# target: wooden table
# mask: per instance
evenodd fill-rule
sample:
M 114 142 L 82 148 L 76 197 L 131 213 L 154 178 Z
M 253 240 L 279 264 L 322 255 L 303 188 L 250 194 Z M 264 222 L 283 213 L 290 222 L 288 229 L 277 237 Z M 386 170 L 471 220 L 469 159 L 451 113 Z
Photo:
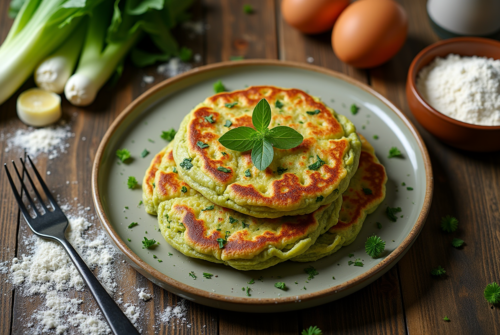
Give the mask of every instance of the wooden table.
M 392 60 L 380 67 L 369 70 L 359 70 L 349 66 L 337 59 L 331 49 L 330 34 L 305 36 L 288 26 L 281 17 L 279 0 L 247 0 L 256 9 L 253 15 L 244 14 L 242 2 L 234 0 L 202 0 L 193 5 L 194 20 L 203 20 L 207 26 L 206 33 L 190 39 L 181 28 L 177 33 L 179 41 L 201 55 L 203 65 L 228 60 L 233 56 L 289 60 L 303 62 L 312 56 L 314 64 L 345 73 L 369 85 L 392 101 L 414 122 L 426 142 L 432 162 L 435 181 L 434 201 L 427 222 L 420 236 L 406 256 L 391 270 L 373 284 L 344 299 L 312 309 L 282 314 L 250 315 L 218 310 L 191 303 L 188 318 L 191 328 L 166 324 L 156 330 L 161 334 L 298 334 L 306 327 L 316 325 L 327 334 L 500 334 L 499 310 L 489 305 L 482 296 L 487 283 L 500 280 L 500 207 L 500 154 L 476 154 L 459 151 L 442 144 L 420 127 L 409 111 L 405 97 L 405 81 L 410 62 L 422 48 L 438 40 L 428 22 L 424 0 L 400 0 L 410 18 L 408 38 L 403 48 Z M 41 154 L 37 166 L 43 171 L 52 171 L 45 179 L 63 197 L 77 200 L 84 206 L 93 207 L 90 190 L 91 168 L 99 142 L 111 123 L 133 99 L 153 85 L 142 85 L 142 77 L 147 74 L 156 77 L 155 84 L 163 79 L 153 67 L 144 69 L 128 66 L 117 87 L 103 89 L 94 104 L 87 108 L 77 108 L 64 101 L 63 110 L 66 115 L 73 115 L 72 129 L 75 133 L 70 152 L 55 160 L 48 160 Z M 30 234 L 20 215 L 6 178 L 2 172 L 0 179 L 0 261 L 10 260 L 26 251 L 23 239 Z M 23 334 L 24 325 L 19 316 L 40 306 L 41 299 L 24 297 L 3 279 L 7 277 L 0 275 L 0 334 Z M 127 265 L 119 262 L 123 275 L 118 281 L 119 285 L 148 287 L 155 297 L 147 306 L 146 317 L 140 322 L 145 334 L 153 334 L 155 309 L 175 304 L 179 298 L 155 286 Z M 25 127 L 16 117 L 15 106 L 18 93 L 33 85 L 31 79 L 19 92 L 0 107 L 0 131 L 6 133 Z M 457 235 L 467 243 L 463 249 L 453 249 L 450 244 L 452 237 L 439 230 L 440 218 L 448 214 L 457 217 L 461 224 Z M 9 1 L 0 1 L 0 27 L 1 41 L 5 38 L 12 22 L 7 15 Z M 446 267 L 447 277 L 440 279 L 430 277 L 430 270 L 439 265 Z M 13 152 L 5 152 L 6 142 L 0 144 L 1 163 L 17 158 Z M 78 296 L 85 300 L 86 308 L 94 306 L 90 293 L 84 292 Z M 443 316 L 448 316 L 451 322 L 443 322 Z M 66 185 L 67 180 L 79 183 Z

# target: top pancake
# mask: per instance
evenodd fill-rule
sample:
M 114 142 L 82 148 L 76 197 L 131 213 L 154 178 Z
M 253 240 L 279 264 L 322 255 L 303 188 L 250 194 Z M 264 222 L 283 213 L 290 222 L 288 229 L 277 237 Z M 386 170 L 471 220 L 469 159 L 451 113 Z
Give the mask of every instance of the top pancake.
M 297 89 L 286 89 L 270 86 L 256 86 L 243 90 L 218 94 L 208 98 L 185 117 L 174 141 L 174 158 L 180 175 L 184 181 L 214 203 L 258 218 L 275 218 L 287 215 L 299 215 L 311 213 L 323 205 L 333 202 L 344 192 L 358 165 L 361 145 L 353 124 L 345 117 L 336 113 L 317 98 Z M 269 128 L 281 125 L 289 126 L 303 135 L 304 141 L 300 146 L 288 150 L 274 149 L 274 160 L 265 171 L 258 170 L 251 161 L 251 151 L 240 152 L 227 149 L 217 141 L 228 130 L 241 126 L 252 127 L 252 112 L 257 103 L 264 98 L 271 104 L 272 118 Z M 313 164 L 319 161 L 318 157 L 325 163 L 315 170 Z M 198 142 L 206 143 L 209 147 L 199 148 Z M 224 104 L 238 102 L 230 109 Z M 220 166 L 230 171 L 219 171 Z M 319 111 L 308 115 L 307 111 Z M 230 127 L 225 126 L 227 121 L 231 123 Z

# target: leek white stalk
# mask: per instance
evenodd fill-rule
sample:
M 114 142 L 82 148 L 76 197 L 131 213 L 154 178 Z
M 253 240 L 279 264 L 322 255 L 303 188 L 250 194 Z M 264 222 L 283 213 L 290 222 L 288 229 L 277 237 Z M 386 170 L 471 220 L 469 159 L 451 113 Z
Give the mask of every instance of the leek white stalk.
M 60 94 L 64 91 L 65 84 L 72 74 L 78 59 L 84 40 L 87 25 L 82 22 L 72 35 L 67 38 L 59 48 L 39 65 L 35 71 L 35 82 L 37 86 L 45 90 Z

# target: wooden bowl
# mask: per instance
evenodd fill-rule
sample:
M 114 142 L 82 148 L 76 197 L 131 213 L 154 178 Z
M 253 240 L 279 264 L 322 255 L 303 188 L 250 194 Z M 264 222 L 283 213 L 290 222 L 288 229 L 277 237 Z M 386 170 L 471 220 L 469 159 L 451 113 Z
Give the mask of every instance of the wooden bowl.
M 416 78 L 420 70 L 431 62 L 435 57 L 445 57 L 451 53 L 463 56 L 473 56 L 486 57 L 496 59 L 500 59 L 500 42 L 490 39 L 470 37 L 460 37 L 437 42 L 423 49 L 413 60 L 410 66 L 407 78 L 406 91 L 407 98 L 410 109 L 415 117 L 422 126 L 436 137 L 449 145 L 460 149 L 478 152 L 490 152 L 500 150 L 500 126 L 487 126 L 470 124 L 452 118 L 439 112 L 426 102 L 417 90 L 416 83 Z

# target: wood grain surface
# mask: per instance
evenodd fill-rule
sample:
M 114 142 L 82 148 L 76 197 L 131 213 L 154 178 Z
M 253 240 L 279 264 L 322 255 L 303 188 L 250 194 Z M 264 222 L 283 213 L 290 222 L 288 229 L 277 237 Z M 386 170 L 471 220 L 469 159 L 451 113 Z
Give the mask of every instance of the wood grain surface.
M 438 40 L 429 25 L 424 0 L 400 0 L 409 15 L 409 36 L 401 51 L 387 63 L 372 70 L 357 70 L 338 60 L 332 51 L 329 33 L 307 37 L 287 25 L 280 16 L 280 0 L 200 0 L 192 7 L 193 21 L 203 21 L 206 30 L 199 36 L 179 27 L 175 32 L 177 39 L 201 57 L 192 66 L 228 60 L 234 57 L 279 59 L 313 63 L 346 74 L 369 85 L 388 98 L 415 123 L 426 143 L 432 160 L 435 182 L 435 192 L 430 214 L 422 233 L 408 253 L 393 269 L 369 286 L 348 297 L 329 304 L 297 312 L 250 316 L 245 314 L 220 310 L 190 303 L 187 318 L 191 328 L 173 323 L 156 327 L 158 310 L 176 304 L 180 298 L 154 285 L 119 259 L 117 284 L 123 287 L 147 287 L 155 299 L 145 304 L 145 313 L 139 322 L 144 334 L 299 334 L 305 328 L 315 324 L 326 334 L 500 334 L 499 310 L 489 305 L 483 297 L 484 287 L 490 282 L 500 280 L 500 259 L 497 252 L 500 248 L 500 154 L 475 154 L 456 150 L 439 142 L 418 125 L 408 109 L 405 96 L 405 83 L 407 70 L 412 59 L 422 48 Z M 38 157 L 37 166 L 46 176 L 46 181 L 62 199 L 67 199 L 72 205 L 93 208 L 90 192 L 91 168 L 99 142 L 110 124 L 133 99 L 164 78 L 154 67 L 138 69 L 128 64 L 117 86 L 103 88 L 92 106 L 77 108 L 63 100 L 64 116 L 71 124 L 75 137 L 69 141 L 72 149 L 57 160 L 49 160 L 43 154 Z M 3 172 L 0 179 L 0 262 L 9 261 L 27 251 L 25 239 L 32 235 L 20 214 Z M 42 306 L 40 297 L 25 297 L 8 282 L 6 274 L 0 274 L 0 334 L 26 334 L 25 316 Z M 15 105 L 18 94 L 34 84 L 31 78 L 13 97 L 0 106 L 0 162 L 17 159 L 18 153 L 6 150 L 5 135 L 25 127 L 16 116 Z M 460 223 L 458 232 L 452 235 L 442 233 L 439 227 L 441 217 L 448 214 L 457 217 Z M 0 40 L 4 39 L 12 23 L 7 14 L 9 1 L 0 1 Z M 85 301 L 86 308 L 98 309 L 91 295 L 85 291 L 70 294 Z M 445 267 L 448 276 L 440 279 L 430 277 L 430 270 L 439 265 Z M 452 237 L 462 238 L 467 244 L 461 249 L 451 248 Z M 249 15 L 243 12 L 243 3 L 252 4 L 255 12 Z M 144 84 L 143 75 L 155 76 L 154 84 Z M 136 293 L 131 292 L 123 300 L 139 302 Z M 451 322 L 443 322 L 443 316 L 448 316 Z

